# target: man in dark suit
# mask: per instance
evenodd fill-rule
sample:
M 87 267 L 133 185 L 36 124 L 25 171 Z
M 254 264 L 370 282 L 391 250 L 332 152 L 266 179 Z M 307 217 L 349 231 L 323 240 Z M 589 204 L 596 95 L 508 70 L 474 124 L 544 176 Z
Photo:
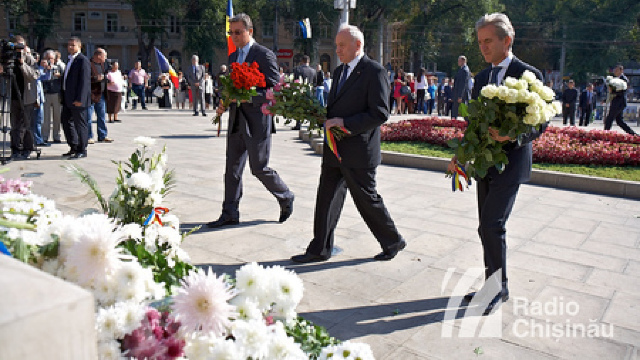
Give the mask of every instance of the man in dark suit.
M 292 261 L 302 263 L 324 261 L 331 258 L 335 231 L 348 189 L 359 212 L 382 248 L 382 252 L 374 257 L 377 260 L 389 260 L 395 257 L 399 251 L 405 248 L 406 243 L 397 230 L 380 196 L 376 191 L 375 172 L 381 160 L 380 141 L 380 126 L 388 119 L 390 83 L 386 71 L 382 66 L 368 58 L 363 52 L 364 36 L 356 26 L 342 25 L 336 37 L 337 54 L 342 64 L 334 71 L 332 84 L 328 99 L 326 127 L 345 127 L 351 134 L 337 142 L 337 150 L 342 157 L 340 161 L 325 143 L 323 151 L 322 165 L 316 201 L 314 224 L 314 237 L 304 254 L 292 256 Z
M 586 89 L 581 93 L 579 101 L 580 115 L 579 122 L 579 126 L 588 126 L 591 118 L 593 109 L 594 109 L 596 104 L 593 89 L 594 89 L 593 84 L 589 83 L 586 87 Z
M 485 270 L 485 283 L 483 296 L 486 300 L 487 290 L 489 295 L 484 314 L 488 314 L 496 307 L 509 298 L 506 270 L 506 223 L 512 210 L 520 185 L 530 180 L 532 161 L 532 148 L 531 141 L 538 137 L 546 127 L 546 123 L 539 129 L 523 135 L 520 144 L 514 139 L 500 135 L 496 129 L 489 128 L 490 137 L 499 142 L 508 142 L 505 148 L 509 163 L 501 174 L 494 167 L 490 168 L 486 176 L 477 180 L 477 190 L 479 221 L 479 233 L 483 247 Z M 471 98 L 477 99 L 482 88 L 490 82 L 500 83 L 508 76 L 519 79 L 526 69 L 532 72 L 542 81 L 542 75 L 540 71 L 516 58 L 511 52 L 512 44 L 515 32 L 507 16 L 499 12 L 481 17 L 476 24 L 476 29 L 481 52 L 487 62 L 493 65 L 476 74 Z M 448 170 L 453 172 L 457 159 L 454 157 L 449 165 Z M 475 293 L 466 295 L 464 300 L 471 301 Z
M 258 63 L 259 71 L 265 75 L 266 88 L 257 88 L 258 95 L 253 97 L 251 102 L 243 102 L 238 106 L 233 98 L 229 110 L 228 133 L 225 177 L 225 192 L 221 215 L 218 220 L 210 222 L 206 225 L 211 228 L 216 228 L 239 223 L 239 204 L 242 193 L 242 176 L 246 161 L 248 156 L 251 173 L 276 197 L 280 206 L 279 222 L 285 222 L 293 212 L 294 195 L 276 172 L 268 166 L 271 147 L 271 135 L 275 130 L 275 125 L 272 117 L 262 113 L 261 106 L 267 102 L 265 95 L 267 89 L 277 84 L 279 80 L 278 68 L 275 54 L 270 50 L 259 44 L 252 38 L 253 30 L 252 21 L 248 15 L 241 13 L 230 19 L 230 33 L 237 50 L 229 56 L 229 63 L 239 62 Z M 220 115 L 226 110 L 220 105 L 216 111 Z
M 610 89 L 612 98 L 611 101 L 609 111 L 605 120 L 604 125 L 605 125 L 604 130 L 611 130 L 614 118 L 618 125 L 627 133 L 633 135 L 638 135 L 623 121 L 623 112 L 627 105 L 626 94 L 626 90 L 620 90 Z M 614 69 L 614 76 L 623 80 L 628 84 L 630 82 L 623 72 L 624 70 L 623 65 L 617 65 Z
M 562 94 L 563 121 L 563 125 L 567 125 L 567 118 L 569 118 L 569 122 L 571 126 L 575 126 L 575 122 L 576 102 L 578 99 L 578 92 L 575 88 L 575 84 L 574 80 L 569 80 L 567 83 L 567 88 Z
M 199 57 L 196 55 L 192 55 L 192 65 L 185 70 L 187 82 L 190 84 L 193 102 L 193 109 L 194 111 L 193 116 L 198 116 L 198 104 L 203 117 L 207 115 L 204 110 L 204 89 L 205 69 L 203 65 L 199 65 Z
M 458 64 L 460 68 L 456 74 L 454 79 L 454 83 L 452 91 L 452 106 L 451 113 L 452 119 L 456 119 L 458 116 L 458 108 L 460 104 L 464 103 L 468 103 L 471 94 L 471 90 L 469 84 L 471 76 L 469 68 L 466 63 L 467 61 L 466 56 L 462 55 L 458 57 Z
M 90 86 L 91 76 L 91 68 L 89 60 L 80 52 L 81 48 L 81 43 L 80 39 L 76 37 L 71 37 L 68 42 L 68 46 L 69 60 L 65 69 L 63 80 L 63 105 L 61 119 L 66 139 L 70 150 L 62 156 L 68 156 L 72 159 L 78 159 L 87 157 L 88 132 L 87 109 L 91 102 L 91 90 Z
M 305 81 L 313 86 L 315 86 L 317 78 L 317 73 L 314 69 L 309 66 L 310 62 L 309 56 L 303 55 L 299 66 L 294 69 L 293 74 L 295 79 L 302 79 L 302 81 Z M 299 130 L 301 125 L 300 121 L 298 119 L 295 126 L 291 130 Z

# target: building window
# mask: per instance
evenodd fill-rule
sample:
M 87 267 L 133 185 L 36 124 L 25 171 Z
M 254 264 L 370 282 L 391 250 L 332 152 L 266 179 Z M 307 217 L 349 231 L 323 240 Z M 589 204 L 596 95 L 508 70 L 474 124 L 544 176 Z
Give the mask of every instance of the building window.
M 300 26 L 298 22 L 296 22 L 298 21 L 294 22 L 294 30 L 293 35 L 294 33 L 294 38 L 297 39 L 302 38 L 302 31 Z
M 169 21 L 169 33 L 175 34 L 179 34 L 181 30 L 180 27 L 178 20 L 179 19 L 175 16 L 171 15 L 169 17 L 168 23 Z
M 11 14 L 11 13 L 7 11 L 7 28 L 8 32 L 17 31 L 19 23 L 19 17 Z
M 74 16 L 73 27 L 74 31 L 86 31 L 86 13 L 84 12 L 78 12 L 74 14 Z
M 105 23 L 105 31 L 108 32 L 118 32 L 119 27 L 118 26 L 118 14 L 116 13 L 108 13 L 106 14 Z
M 262 31 L 262 37 L 265 38 L 273 38 L 274 34 L 274 22 L 270 21 L 265 21 L 263 22 Z
M 318 36 L 317 37 L 321 39 L 330 39 L 331 37 L 331 30 L 330 25 L 321 25 L 317 27 L 317 32 Z M 315 35 L 314 33 L 315 29 L 312 28 L 312 35 L 316 36 Z

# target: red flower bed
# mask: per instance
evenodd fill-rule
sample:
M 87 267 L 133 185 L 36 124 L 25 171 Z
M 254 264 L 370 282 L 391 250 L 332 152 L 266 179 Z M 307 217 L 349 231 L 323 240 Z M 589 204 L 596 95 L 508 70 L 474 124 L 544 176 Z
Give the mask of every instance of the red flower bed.
M 565 127 L 561 128 L 550 126 L 541 137 L 533 142 L 533 161 L 539 163 L 578 164 L 640 166 L 640 137 L 619 133 L 614 131 L 594 130 L 588 131 L 575 127 Z M 420 141 L 445 146 L 450 139 L 462 137 L 467 124 L 463 121 L 434 117 L 429 117 L 424 119 L 412 120 L 405 120 L 395 123 L 386 124 L 381 127 L 382 141 Z

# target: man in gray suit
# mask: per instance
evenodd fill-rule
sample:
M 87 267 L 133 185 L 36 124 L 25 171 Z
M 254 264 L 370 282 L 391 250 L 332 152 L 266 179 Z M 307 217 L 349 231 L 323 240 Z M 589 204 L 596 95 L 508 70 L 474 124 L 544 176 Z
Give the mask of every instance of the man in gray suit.
M 458 64 L 460 68 L 455 76 L 454 81 L 453 94 L 452 115 L 452 119 L 456 119 L 458 116 L 458 108 L 461 103 L 468 103 L 471 96 L 471 89 L 469 85 L 471 76 L 469 69 L 466 63 L 468 61 L 464 55 L 460 55 L 458 59 Z
M 187 81 L 190 85 L 192 94 L 193 104 L 194 116 L 198 116 L 198 104 L 203 117 L 207 115 L 204 110 L 204 87 L 205 69 L 203 65 L 199 65 L 199 57 L 196 55 L 192 55 L 192 66 L 188 68 L 184 71 Z
M 258 63 L 259 71 L 265 75 L 266 88 L 257 88 L 258 95 L 253 97 L 250 102 L 242 102 L 238 105 L 233 98 L 229 110 L 228 133 L 227 144 L 224 199 L 220 219 L 208 223 L 206 227 L 213 228 L 239 224 L 239 204 L 242 193 L 242 176 L 247 159 L 252 173 L 277 200 L 280 206 L 279 223 L 286 221 L 292 213 L 293 209 L 294 194 L 290 190 L 275 170 L 268 167 L 271 145 L 271 134 L 275 131 L 273 117 L 262 113 L 261 106 L 268 101 L 265 96 L 267 89 L 272 87 L 279 82 L 279 73 L 275 54 L 270 50 L 256 42 L 253 38 L 253 27 L 251 19 L 248 15 L 241 13 L 229 19 L 230 29 L 229 33 L 237 50 L 229 56 L 229 63 Z M 226 109 L 219 105 L 216 111 L 220 116 Z

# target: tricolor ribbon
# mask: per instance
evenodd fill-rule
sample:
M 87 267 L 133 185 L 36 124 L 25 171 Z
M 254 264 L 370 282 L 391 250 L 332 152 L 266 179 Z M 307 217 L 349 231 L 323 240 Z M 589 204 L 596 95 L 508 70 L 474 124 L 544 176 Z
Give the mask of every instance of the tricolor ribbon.
M 351 134 L 351 132 L 343 126 L 340 127 L 336 126 L 329 128 L 328 129 L 325 124 L 324 129 L 324 137 L 325 141 L 330 149 L 341 163 L 341 157 L 338 152 L 337 145 L 337 141 L 339 140 L 336 136 L 331 129 L 335 128 L 339 131 L 343 132 L 346 136 Z
M 162 207 L 155 207 L 157 208 L 153 208 L 151 214 L 148 216 L 143 225 L 145 226 L 155 223 L 153 222 L 157 222 L 162 226 L 163 224 L 160 218 L 160 216 L 165 214 L 169 212 L 169 209 Z
M 452 175 L 452 191 L 455 192 L 457 188 L 461 193 L 464 189 L 462 179 L 466 182 L 466 186 L 467 188 L 471 185 L 471 181 L 466 172 L 464 166 L 457 164 L 455 166 L 455 171 Z

